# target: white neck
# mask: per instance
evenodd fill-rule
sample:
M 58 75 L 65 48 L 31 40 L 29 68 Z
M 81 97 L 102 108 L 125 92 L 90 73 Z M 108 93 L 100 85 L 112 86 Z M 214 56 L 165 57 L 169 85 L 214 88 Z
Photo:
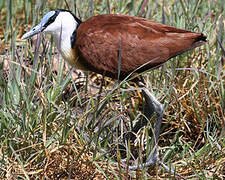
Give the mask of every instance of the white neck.
M 57 32 L 56 34 L 53 34 L 53 37 L 59 51 L 64 59 L 68 61 L 68 59 L 72 58 L 72 54 L 71 49 L 72 51 L 71 42 L 71 37 L 73 32 L 72 30 L 70 31 L 66 30 L 65 32 L 65 30 L 61 32 Z
M 63 58 L 71 64 L 74 59 L 72 51 L 71 42 L 71 37 L 74 31 L 77 28 L 78 24 L 72 15 L 68 12 L 60 12 L 60 13 L 52 24 L 50 24 L 44 31 L 44 32 L 53 35 L 54 40 Z

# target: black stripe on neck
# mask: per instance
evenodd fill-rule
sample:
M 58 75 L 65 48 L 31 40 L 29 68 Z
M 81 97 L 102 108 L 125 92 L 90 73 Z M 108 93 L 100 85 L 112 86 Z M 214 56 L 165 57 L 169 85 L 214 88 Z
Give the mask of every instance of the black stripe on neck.
M 83 22 L 78 18 L 69 10 L 62 9 L 58 9 L 55 11 L 64 12 L 69 12 L 74 18 L 78 24 L 79 25 Z

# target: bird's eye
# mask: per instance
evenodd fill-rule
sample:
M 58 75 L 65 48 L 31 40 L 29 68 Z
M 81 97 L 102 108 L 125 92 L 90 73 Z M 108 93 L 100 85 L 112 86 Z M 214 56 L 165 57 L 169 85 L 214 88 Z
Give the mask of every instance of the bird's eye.
M 35 28 L 33 28 L 33 31 L 35 31 Z

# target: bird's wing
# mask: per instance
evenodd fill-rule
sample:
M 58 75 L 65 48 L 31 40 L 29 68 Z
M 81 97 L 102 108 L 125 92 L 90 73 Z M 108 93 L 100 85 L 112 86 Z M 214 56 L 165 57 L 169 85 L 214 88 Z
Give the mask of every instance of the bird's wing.
M 108 76 L 115 78 L 117 77 L 119 63 L 120 65 L 120 69 L 121 77 L 126 76 L 131 72 L 145 64 L 145 66 L 136 71 L 141 72 L 148 69 L 156 67 L 167 61 L 168 59 L 194 47 L 195 43 L 202 35 L 198 33 L 194 33 L 153 22 L 147 20 L 142 18 L 120 15 L 100 15 L 91 18 L 88 20 L 82 23 L 78 29 L 76 43 L 76 47 L 81 58 L 81 62 L 92 71 L 103 74 L 104 72 Z

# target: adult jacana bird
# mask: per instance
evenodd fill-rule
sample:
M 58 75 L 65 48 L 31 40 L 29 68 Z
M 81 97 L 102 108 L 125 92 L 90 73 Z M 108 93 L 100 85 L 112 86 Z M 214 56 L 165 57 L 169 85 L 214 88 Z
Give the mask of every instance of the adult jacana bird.
M 186 51 L 202 45 L 207 41 L 205 36 L 200 33 L 196 33 L 153 22 L 143 18 L 131 16 L 114 14 L 97 15 L 83 22 L 75 16 L 72 12 L 61 9 L 48 12 L 43 18 L 40 23 L 22 36 L 22 40 L 41 32 L 51 34 L 62 56 L 71 66 L 86 71 L 92 71 L 116 79 L 122 80 L 128 76 L 132 77 L 147 70 L 158 67 L 170 59 Z M 133 81 L 142 88 L 146 103 L 150 109 L 149 118 L 154 111 L 157 117 L 155 122 L 154 139 L 151 156 L 147 158 L 146 163 L 139 166 L 133 166 L 129 169 L 134 169 L 138 167 L 153 165 L 157 162 L 157 152 L 156 147 L 159 136 L 163 113 L 163 107 L 157 99 L 150 93 L 148 89 L 144 87 L 144 82 L 139 80 L 139 78 L 134 78 Z

